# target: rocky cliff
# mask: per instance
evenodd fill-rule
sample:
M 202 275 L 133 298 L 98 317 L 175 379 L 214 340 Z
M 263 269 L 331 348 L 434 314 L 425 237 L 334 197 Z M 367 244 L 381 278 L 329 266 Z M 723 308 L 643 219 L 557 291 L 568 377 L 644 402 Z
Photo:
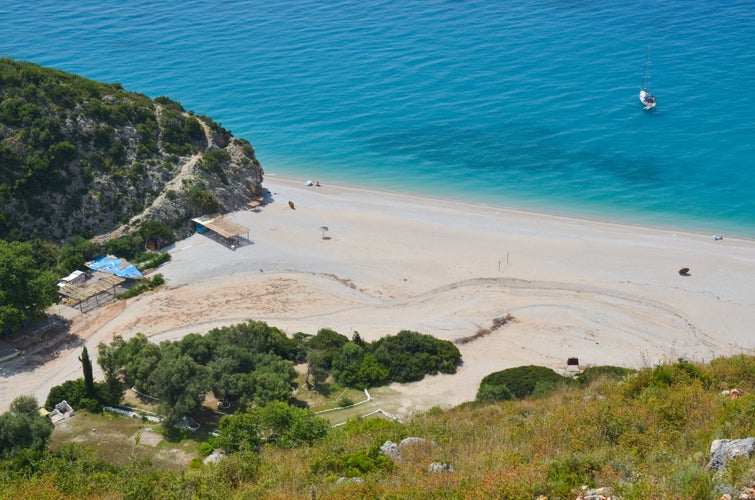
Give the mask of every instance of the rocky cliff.
M 176 230 L 185 227 L 191 217 L 207 213 L 233 211 L 262 194 L 263 171 L 252 147 L 247 141 L 237 138 L 209 118 L 188 112 L 178 103 L 166 97 L 152 98 L 124 90 L 120 84 L 104 84 L 60 71 L 8 59 L 0 59 L 0 238 L 22 239 L 35 236 L 59 242 L 77 234 L 89 237 L 127 231 L 147 219 L 160 220 Z

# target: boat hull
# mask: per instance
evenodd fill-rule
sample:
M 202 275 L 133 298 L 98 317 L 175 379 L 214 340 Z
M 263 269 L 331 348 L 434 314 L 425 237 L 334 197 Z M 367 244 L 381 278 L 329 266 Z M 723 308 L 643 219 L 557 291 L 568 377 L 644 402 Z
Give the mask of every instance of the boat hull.
M 639 94 L 639 100 L 645 107 L 644 109 L 648 110 L 654 108 L 656 105 L 656 97 L 651 94 L 645 90 L 641 90 Z

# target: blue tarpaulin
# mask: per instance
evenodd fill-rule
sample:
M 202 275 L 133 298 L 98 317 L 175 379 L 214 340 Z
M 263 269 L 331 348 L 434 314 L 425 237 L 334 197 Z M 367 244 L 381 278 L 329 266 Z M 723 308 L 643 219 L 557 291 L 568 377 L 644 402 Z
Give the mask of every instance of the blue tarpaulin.
M 120 277 L 132 279 L 142 279 L 143 276 L 139 270 L 127 261 L 113 256 L 103 256 L 87 263 L 87 266 L 96 271 L 110 273 Z

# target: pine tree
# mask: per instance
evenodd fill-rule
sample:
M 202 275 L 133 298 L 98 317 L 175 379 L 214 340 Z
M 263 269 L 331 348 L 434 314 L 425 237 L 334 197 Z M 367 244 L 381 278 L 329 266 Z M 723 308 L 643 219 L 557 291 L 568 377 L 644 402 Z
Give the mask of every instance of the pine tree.
M 90 359 L 88 353 L 86 346 L 84 346 L 81 357 L 78 359 L 81 361 L 83 369 L 85 387 L 85 391 L 88 398 L 94 398 L 95 394 L 93 374 L 92 364 Z

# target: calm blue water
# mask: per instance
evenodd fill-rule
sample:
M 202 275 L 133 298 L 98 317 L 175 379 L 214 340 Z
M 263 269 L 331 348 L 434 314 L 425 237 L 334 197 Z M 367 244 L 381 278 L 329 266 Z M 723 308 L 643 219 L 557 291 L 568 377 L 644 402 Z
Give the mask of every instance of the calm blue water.
M 755 238 L 755 1 L 691 2 L 680 0 L 569 1 L 519 0 L 500 2 L 450 0 L 234 1 L 123 1 L 7 0 L 0 4 L 0 55 L 66 70 L 152 96 L 167 95 L 195 111 L 209 116 L 253 144 L 267 173 L 343 183 L 548 212 Z M 652 55 L 650 87 L 660 102 L 654 112 L 644 112 L 637 98 L 648 46 Z

